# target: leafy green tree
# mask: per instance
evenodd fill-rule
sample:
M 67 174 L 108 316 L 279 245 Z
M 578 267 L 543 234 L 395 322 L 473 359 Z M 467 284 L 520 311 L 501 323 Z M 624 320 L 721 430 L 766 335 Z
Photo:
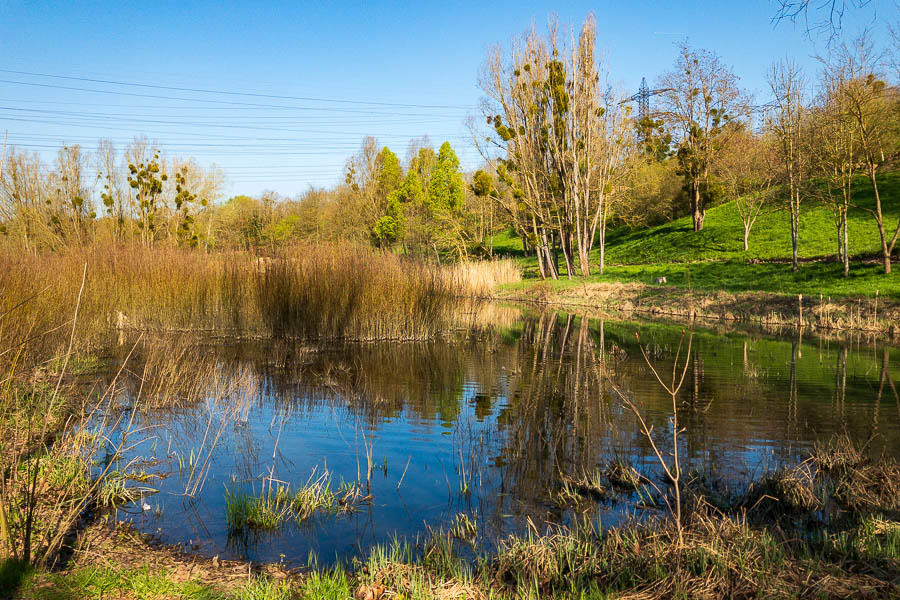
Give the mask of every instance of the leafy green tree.
M 384 147 L 376 158 L 376 195 L 379 203 L 386 203 L 390 194 L 400 186 L 403 178 L 403 172 L 400 160 L 388 147 Z
M 378 246 L 383 247 L 391 247 L 403 237 L 406 219 L 403 206 L 397 194 L 395 193 L 390 196 L 386 209 L 386 214 L 381 217 L 373 227 L 372 232 Z
M 398 192 L 404 182 L 403 171 L 399 158 L 389 148 L 384 147 L 375 158 L 375 178 L 374 201 L 377 220 L 372 227 L 372 234 L 377 245 L 381 247 L 391 247 L 402 238 L 405 225 L 405 210 L 401 196 Z
M 444 142 L 440 147 L 432 173 L 427 199 L 432 210 L 458 211 L 462 208 L 465 197 L 465 184 L 460 167 L 460 163 L 456 154 L 449 142 Z
M 413 170 L 409 170 L 401 184 L 392 194 L 396 195 L 400 202 L 407 204 L 419 204 L 424 202 L 426 196 L 425 191 L 418 173 Z
M 409 171 L 415 171 L 423 188 L 427 190 L 430 184 L 433 169 L 437 160 L 437 157 L 432 147 L 420 147 L 410 160 Z
M 489 256 L 493 256 L 493 236 L 498 232 L 495 228 L 494 207 L 498 200 L 499 194 L 493 176 L 486 171 L 479 169 L 473 174 L 470 189 L 473 196 L 469 212 L 477 213 L 477 217 L 475 241 L 478 250 Z

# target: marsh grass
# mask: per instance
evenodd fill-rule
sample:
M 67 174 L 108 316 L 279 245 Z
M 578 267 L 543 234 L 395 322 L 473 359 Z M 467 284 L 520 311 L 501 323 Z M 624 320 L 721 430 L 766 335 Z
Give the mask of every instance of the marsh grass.
M 106 410 L 114 395 L 118 373 L 106 388 L 88 403 L 72 401 L 66 393 L 72 391 L 64 383 L 68 366 L 73 356 L 87 270 L 85 265 L 81 270 L 81 283 L 75 294 L 71 321 L 65 323 L 68 339 L 63 354 L 54 358 L 58 367 L 52 380 L 36 385 L 28 378 L 34 373 L 26 368 L 29 338 L 10 340 L 0 337 L 0 343 L 10 343 L 0 353 L 5 365 L 4 378 L 0 383 L 0 413 L 4 430 L 0 431 L 0 453 L 4 466 L 0 479 L 0 555 L 34 565 L 45 566 L 53 564 L 65 539 L 85 509 L 96 495 L 122 453 L 130 449 L 123 436 L 119 443 L 109 443 L 106 434 L 110 429 L 120 427 L 128 433 L 134 422 L 135 410 L 114 416 Z M 109 460 L 97 472 L 91 473 L 92 458 L 102 444 Z M 14 319 L 2 319 L 3 326 Z
M 197 331 L 324 340 L 410 340 L 430 338 L 448 327 L 453 306 L 459 297 L 487 295 L 494 285 L 518 279 L 518 269 L 511 261 L 494 261 L 449 267 L 442 267 L 347 244 L 329 244 L 286 247 L 265 258 L 243 253 L 206 254 L 195 250 L 163 246 L 148 248 L 138 245 L 97 244 L 49 253 L 28 253 L 0 247 L 0 352 L 28 338 L 33 361 L 59 356 L 68 340 L 64 315 L 70 314 L 86 266 L 75 349 L 83 352 L 101 347 L 111 331 Z
M 813 512 L 823 507 L 823 491 L 817 477 L 817 472 L 811 460 L 807 460 L 792 468 L 777 470 L 752 483 L 744 496 L 743 505 L 753 511 L 760 511 L 776 515 L 789 515 Z
M 613 495 L 610 488 L 612 482 L 607 473 L 600 469 L 586 469 L 576 476 L 561 474 L 559 485 L 552 494 L 554 501 L 561 507 L 578 505 L 588 500 L 596 502 L 610 499 Z M 639 479 L 637 485 L 640 486 Z
M 314 473 L 310 476 L 309 480 L 292 494 L 291 506 L 299 522 L 304 521 L 317 511 L 331 511 L 338 505 L 337 498 L 331 487 L 331 482 L 326 471 L 316 478 Z
M 610 463 L 606 469 L 604 474 L 611 484 L 623 489 L 630 490 L 636 490 L 640 489 L 643 478 L 634 467 L 622 460 L 617 460 Z
M 226 489 L 225 501 L 226 525 L 230 531 L 241 531 L 247 529 L 277 529 L 282 526 L 290 514 L 291 508 L 291 499 L 287 488 L 278 486 L 275 490 L 269 488 L 259 494 L 244 492 L 236 492 Z
M 154 488 L 143 486 L 138 486 L 128 483 L 134 479 L 128 474 L 115 471 L 106 475 L 103 479 L 100 486 L 95 495 L 96 503 L 101 507 L 113 507 L 138 502 L 144 498 L 157 492 Z
M 465 294 L 483 298 L 491 298 L 499 286 L 521 282 L 522 277 L 521 270 L 517 262 L 511 259 L 499 259 L 486 261 L 465 262 L 452 265 L 443 270 L 443 274 L 453 289 Z
M 451 532 L 437 531 L 415 542 L 399 538 L 371 549 L 363 559 L 321 570 L 311 561 L 311 572 L 283 582 L 254 577 L 227 595 L 212 589 L 164 582 L 164 576 L 144 570 L 74 570 L 68 578 L 49 576 L 50 581 L 71 592 L 65 599 L 96 597 L 101 588 L 119 597 L 256 598 L 263 600 L 294 598 L 445 600 L 465 598 L 469 600 L 535 598 L 694 598 L 705 600 L 724 598 L 896 598 L 899 592 L 896 577 L 900 563 L 900 525 L 896 513 L 883 509 L 848 511 L 832 522 L 808 512 L 791 513 L 791 517 L 747 509 L 745 499 L 738 497 L 726 512 L 707 505 L 701 495 L 684 506 L 683 523 L 676 523 L 672 513 L 660 513 L 603 529 L 596 520 L 577 519 L 571 527 L 549 526 L 543 533 L 532 523 L 526 534 L 505 537 L 494 552 L 472 555 L 470 544 L 457 544 Z M 802 474 L 785 470 L 790 481 L 812 477 L 826 491 L 862 473 L 856 468 L 829 472 L 811 467 Z M 879 460 L 892 469 L 898 464 L 891 458 Z M 780 485 L 775 493 L 790 493 L 790 485 Z
M 359 504 L 372 497 L 363 495 L 360 483 L 341 483 L 336 490 L 332 488 L 330 474 L 326 471 L 318 476 L 314 470 L 306 483 L 294 490 L 288 485 L 270 478 L 263 481 L 261 493 L 240 491 L 236 492 L 226 489 L 225 500 L 226 524 L 230 531 L 236 532 L 248 529 L 278 529 L 289 519 L 294 519 L 298 523 L 303 523 L 317 513 L 330 514 L 353 512 Z
M 0 456 L 5 465 L 0 478 L 0 554 L 38 566 L 53 565 L 67 537 L 72 535 L 87 507 L 105 508 L 139 501 L 156 491 L 144 484 L 150 476 L 123 457 L 148 438 L 149 432 L 137 424 L 136 416 L 142 411 L 196 401 L 211 384 L 215 398 L 242 392 L 241 382 L 221 382 L 210 376 L 214 369 L 203 369 L 193 354 L 172 352 L 155 344 L 143 345 L 139 334 L 121 358 L 115 360 L 119 369 L 102 377 L 92 385 L 80 382 L 79 376 L 94 369 L 100 360 L 90 353 L 81 361 L 76 350 L 87 278 L 87 267 L 81 270 L 84 287 L 80 287 L 73 306 L 73 319 L 64 322 L 68 338 L 63 352 L 38 361 L 29 356 L 36 334 L 27 339 L 8 340 L 5 324 L 13 320 L 0 318 L 0 341 L 13 344 L 0 352 L 0 362 L 6 369 L 0 383 Z M 208 471 L 208 459 L 211 451 L 208 447 L 191 470 L 194 490 L 199 489 Z M 228 406 L 240 408 L 241 402 L 228 402 Z M 209 448 L 215 445 L 215 436 L 210 436 Z M 38 344 L 36 352 L 47 351 Z M 75 375 L 68 371 L 74 364 Z M 38 303 L 39 295 L 30 299 Z
M 333 490 L 330 475 L 327 471 L 316 477 L 315 469 L 307 481 L 292 493 L 291 505 L 296 519 L 301 523 L 317 513 L 332 514 L 354 512 L 362 502 L 368 501 L 371 497 L 363 492 L 361 482 L 342 482 Z
M 451 522 L 448 528 L 449 535 L 455 538 L 466 541 L 470 541 L 474 540 L 478 533 L 477 519 L 465 513 L 458 513 Z

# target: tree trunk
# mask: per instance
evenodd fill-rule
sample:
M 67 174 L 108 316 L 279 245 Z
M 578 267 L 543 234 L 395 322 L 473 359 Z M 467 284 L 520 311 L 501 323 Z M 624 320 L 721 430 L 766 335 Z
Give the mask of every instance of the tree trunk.
M 749 240 L 750 228 L 746 222 L 744 225 L 743 249 L 746 253 L 749 249 Z
M 541 280 L 545 280 L 547 276 L 541 242 L 536 222 L 532 217 L 532 227 L 535 238 L 535 242 L 534 249 L 539 269 Z M 523 242 L 526 241 L 526 236 L 523 235 Z
M 872 185 L 876 206 L 875 215 L 880 237 L 882 252 L 884 274 L 891 274 L 891 252 L 888 246 L 884 225 L 880 196 L 877 184 L 875 166 L 870 162 L 868 166 L 868 174 Z
M 567 270 L 567 278 L 571 279 L 575 272 L 575 271 L 571 240 L 571 233 L 565 233 L 560 230 L 560 244 L 563 254 Z
M 558 236 L 551 236 L 550 240 L 552 249 L 552 255 L 553 271 L 556 275 L 553 279 L 557 279 L 560 272 L 559 267 L 559 243 Z
M 691 208 L 692 212 L 693 228 L 695 232 L 702 231 L 705 217 L 705 209 L 702 204 L 701 192 L 699 179 L 695 179 L 692 183 Z
M 551 250 L 551 245 L 545 228 L 541 227 L 540 232 L 541 249 L 546 263 L 546 267 L 547 275 L 554 280 L 558 279 L 558 270 L 554 256 Z
M 841 222 L 843 241 L 843 254 L 842 258 L 843 266 L 843 277 L 849 277 L 849 240 L 848 233 L 847 210 L 846 204 L 842 211 Z
M 604 273 L 605 267 L 605 244 L 606 224 L 605 217 L 599 226 L 600 248 L 600 252 L 599 271 L 601 275 Z
M 799 223 L 799 200 L 794 197 L 795 192 L 792 189 L 791 208 L 790 212 L 791 224 L 792 260 L 792 268 L 793 272 L 799 272 L 798 251 Z
M 584 277 L 588 277 L 590 275 L 589 252 L 579 248 L 579 259 L 581 275 Z M 601 273 L 602 271 L 602 263 L 603 247 L 601 244 Z

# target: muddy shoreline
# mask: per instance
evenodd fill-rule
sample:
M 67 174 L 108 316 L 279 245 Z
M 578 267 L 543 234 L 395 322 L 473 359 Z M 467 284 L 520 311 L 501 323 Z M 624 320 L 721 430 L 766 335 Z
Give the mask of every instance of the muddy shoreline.
M 614 316 L 644 315 L 664 318 L 689 325 L 698 322 L 736 324 L 754 324 L 779 330 L 811 330 L 823 334 L 858 333 L 895 343 L 900 342 L 900 302 L 891 298 L 841 298 L 797 296 L 764 292 L 742 292 L 738 293 L 698 291 L 677 287 L 657 286 L 635 283 L 594 283 L 563 290 L 555 290 L 543 283 L 539 282 L 526 288 L 501 290 L 496 295 L 497 300 L 538 305 L 604 312 Z

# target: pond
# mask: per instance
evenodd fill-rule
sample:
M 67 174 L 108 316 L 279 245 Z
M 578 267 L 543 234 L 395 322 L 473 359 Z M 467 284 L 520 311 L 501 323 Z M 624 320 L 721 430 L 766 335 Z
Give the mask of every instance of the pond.
M 604 527 L 657 511 L 646 506 L 664 485 L 661 470 L 622 395 L 634 400 L 664 451 L 672 449 L 672 402 L 648 365 L 668 380 L 680 345 L 677 375 L 681 375 L 690 337 L 690 358 L 678 396 L 681 467 L 693 477 L 704 476 L 737 488 L 766 471 L 801 461 L 815 442 L 845 432 L 873 452 L 900 456 L 900 355 L 896 348 L 793 334 L 785 338 L 756 332 L 698 330 L 684 335 L 682 327 L 655 322 L 601 320 L 553 311 L 525 312 L 509 307 L 497 307 L 479 324 L 432 341 L 416 343 L 333 344 L 321 348 L 279 341 L 192 341 L 189 355 L 193 371 L 209 370 L 200 389 L 182 402 L 143 406 L 135 414 L 126 450 L 114 467 L 135 474 L 128 484 L 147 489 L 139 500 L 118 508 L 116 516 L 166 543 L 179 543 L 204 555 L 303 565 L 313 553 L 321 565 L 348 559 L 397 538 L 421 541 L 433 531 L 474 522 L 461 544 L 490 551 L 505 536 L 590 518 Z M 327 483 L 341 501 L 300 519 L 291 514 L 274 528 L 233 527 L 227 519 L 226 498 Z M 620 490 L 576 504 L 559 501 L 563 482 L 619 463 L 633 466 L 646 480 L 635 490 Z M 134 376 L 116 398 L 123 415 L 143 397 L 164 396 L 168 384 L 145 381 L 141 392 Z M 140 375 L 139 359 L 128 369 Z M 122 427 L 110 439 L 117 443 Z

